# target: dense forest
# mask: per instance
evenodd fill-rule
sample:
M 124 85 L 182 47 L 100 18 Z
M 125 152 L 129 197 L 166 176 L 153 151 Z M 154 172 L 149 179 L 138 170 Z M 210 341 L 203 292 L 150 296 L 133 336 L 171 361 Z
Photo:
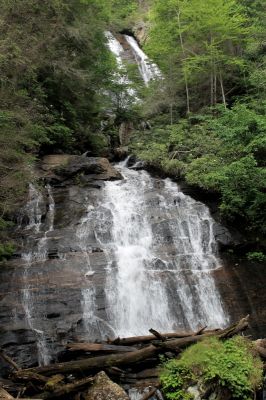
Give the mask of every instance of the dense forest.
M 0 374 L 0 399 L 29 398 L 94 400 L 99 398 L 192 400 L 198 399 L 221 400 L 265 399 L 266 338 L 265 306 L 266 216 L 266 35 L 265 0 L 0 0 L 0 281 Z M 143 77 L 136 54 L 143 54 L 148 67 L 156 71 L 147 82 Z M 112 48 L 112 43 L 121 49 L 121 57 Z
M 2 240 L 0 258 L 13 253 L 14 247 L 4 232 L 11 226 L 14 212 L 27 192 L 27 184 L 32 178 L 32 167 L 37 159 L 45 154 L 64 152 L 78 154 L 89 151 L 91 155 L 112 157 L 112 147 L 119 144 L 118 133 L 120 124 L 125 121 L 133 123 L 134 133 L 129 150 L 149 165 L 158 168 L 165 173 L 220 196 L 220 209 L 223 217 L 232 223 L 237 219 L 250 232 L 260 239 L 265 232 L 266 180 L 265 164 L 266 142 L 265 94 L 266 89 L 265 48 L 265 4 L 263 0 L 148 0 L 96 0 L 52 0 L 47 3 L 34 0 L 1 0 L 1 25 L 0 66 L 1 70 L 0 153 L 0 166 L 1 186 L 0 203 Z M 141 46 L 161 70 L 161 77 L 146 87 L 137 76 L 132 65 L 128 65 L 128 73 L 140 100 L 136 103 L 130 99 L 122 104 L 116 99 L 127 92 L 124 84 L 114 79 L 117 69 L 116 63 L 106 44 L 106 31 L 134 33 L 142 27 Z M 143 130 L 139 128 L 141 121 L 149 121 L 149 129 Z M 258 251 L 257 256 L 263 260 L 264 254 Z

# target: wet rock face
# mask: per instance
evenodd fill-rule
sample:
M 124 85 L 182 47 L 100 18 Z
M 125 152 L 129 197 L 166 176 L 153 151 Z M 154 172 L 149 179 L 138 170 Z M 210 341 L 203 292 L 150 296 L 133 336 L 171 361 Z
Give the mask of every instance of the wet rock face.
M 121 175 L 104 159 L 74 158 L 64 155 L 46 157 L 40 171 L 40 176 L 47 178 L 51 185 L 50 191 L 45 187 L 30 205 L 35 214 L 30 216 L 27 208 L 23 211 L 26 217 L 20 219 L 21 227 L 16 230 L 17 253 L 14 258 L 0 268 L 0 346 L 22 367 L 32 366 L 48 360 L 55 360 L 68 342 L 89 341 L 100 340 L 115 336 L 109 316 L 113 310 L 108 306 L 107 297 L 117 290 L 116 286 L 107 287 L 108 271 L 112 271 L 116 275 L 117 263 L 106 250 L 107 243 L 112 243 L 112 210 L 105 205 L 103 175 L 108 179 L 117 179 Z M 263 266 L 247 265 L 234 265 L 238 262 L 229 259 L 224 262 L 223 267 L 212 272 L 226 308 L 233 320 L 239 319 L 247 314 L 251 314 L 253 332 L 257 336 L 266 336 L 266 317 L 264 305 L 266 301 L 266 278 Z M 156 256 L 147 267 L 147 276 L 158 276 L 169 289 L 167 294 L 171 300 L 177 298 L 174 261 L 179 257 L 180 268 L 185 271 L 190 255 L 181 255 L 188 228 L 185 223 L 181 226 L 184 238 L 178 238 L 174 224 L 177 213 L 173 210 L 168 215 L 160 211 L 159 202 L 163 205 L 164 184 L 162 180 L 158 179 L 153 181 L 153 187 L 145 187 L 146 210 L 153 234 L 153 242 L 156 249 Z M 179 324 L 185 324 L 186 317 L 180 308 L 173 303 L 173 312 Z M 196 288 L 198 283 L 188 270 L 183 277 L 184 282 Z M 81 171 L 89 178 L 85 183 L 78 183 L 74 180 Z M 214 234 L 229 236 L 222 227 L 214 226 Z M 181 195 L 175 207 L 184 208 Z M 208 230 L 203 223 L 202 230 L 208 242 Z M 197 202 L 195 211 L 205 206 Z M 7 366 L 2 364 L 2 372 L 7 371 Z M 116 184 L 125 184 L 123 179 Z M 195 294 L 194 303 L 198 302 Z
M 29 202 L 21 212 L 19 220 L 21 225 L 16 232 L 17 251 L 16 256 L 0 269 L 0 346 L 22 367 L 33 366 L 40 363 L 40 353 L 47 351 L 49 361 L 54 360 L 68 341 L 95 340 L 100 338 L 99 329 L 111 334 L 108 326 L 103 327 L 106 316 L 104 300 L 105 270 L 108 263 L 96 237 L 97 229 L 96 219 L 86 220 L 87 213 L 97 207 L 97 213 L 105 213 L 98 205 L 101 204 L 101 188 L 105 180 L 121 179 L 121 175 L 106 159 L 81 157 L 64 155 L 54 155 L 45 157 L 38 174 L 57 187 L 50 187 L 53 198 L 53 222 L 51 226 L 51 202 L 46 188 L 36 190 L 39 194 Z M 90 325 L 90 337 L 87 334 L 90 315 L 84 316 L 90 308 L 95 316 Z M 106 238 L 110 234 L 106 226 Z M 79 185 L 74 181 L 79 177 Z
M 266 335 L 266 310 L 265 306 L 266 302 L 266 290 L 265 292 L 266 282 L 265 265 L 257 263 L 249 262 L 243 258 L 242 260 L 237 257 L 228 255 L 223 255 L 223 268 L 216 271 L 214 275 L 215 277 L 217 287 L 226 306 L 230 311 L 231 319 L 235 321 L 246 315 L 250 314 L 250 328 L 249 333 L 253 335 L 254 338 L 264 338 Z
M 94 180 L 112 180 L 121 179 L 121 175 L 109 162 L 107 158 L 93 157 L 86 157 L 86 154 L 82 156 L 68 155 L 65 154 L 61 155 L 49 155 L 44 158 L 41 164 L 42 175 L 48 178 L 49 177 L 55 180 L 68 183 L 74 183 L 70 180 L 73 179 L 77 182 L 78 178 L 82 183 L 90 182 Z
M 85 396 L 85 400 L 129 400 L 129 398 L 125 392 L 120 386 L 113 382 L 109 379 L 105 372 L 101 372 L 96 375 L 94 384 L 88 391 Z

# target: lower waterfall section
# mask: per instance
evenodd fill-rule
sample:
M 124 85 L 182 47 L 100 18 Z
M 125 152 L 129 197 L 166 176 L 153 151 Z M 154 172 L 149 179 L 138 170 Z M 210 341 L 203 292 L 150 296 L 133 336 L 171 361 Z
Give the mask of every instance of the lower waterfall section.
M 207 207 L 180 192 L 177 185 L 168 180 L 153 179 L 147 172 L 124 168 L 121 163 L 120 170 L 124 177 L 123 181 L 106 183 L 104 195 L 105 201 L 104 206 L 109 212 L 105 215 L 112 215 L 111 242 L 101 243 L 113 261 L 112 265 L 107 274 L 106 297 L 109 322 L 118 336 L 143 335 L 152 327 L 159 331 L 171 331 L 177 329 L 196 329 L 200 326 L 221 327 L 228 321 L 213 279 L 211 275 L 212 270 L 220 267 L 217 255 L 217 249 L 213 233 L 213 222 Z
M 4 282 L 6 278 L 11 282 L 3 289 L 2 314 L 6 332 L 2 337 L 0 345 L 9 346 L 11 356 L 22 364 L 29 366 L 37 362 L 42 366 L 55 359 L 69 341 L 100 341 L 119 336 L 144 335 L 152 328 L 161 331 L 197 329 L 202 326 L 221 327 L 229 322 L 212 274 L 221 267 L 213 231 L 214 222 L 206 206 L 183 194 L 172 181 L 153 178 L 149 173 L 126 167 L 126 162 L 116 165 L 124 179 L 101 181 L 93 180 L 87 185 L 51 186 L 41 189 L 30 186 L 29 199 L 22 213 L 21 223 L 16 232 L 21 243 L 21 251 L 2 272 Z M 23 339 L 23 351 L 17 351 Z

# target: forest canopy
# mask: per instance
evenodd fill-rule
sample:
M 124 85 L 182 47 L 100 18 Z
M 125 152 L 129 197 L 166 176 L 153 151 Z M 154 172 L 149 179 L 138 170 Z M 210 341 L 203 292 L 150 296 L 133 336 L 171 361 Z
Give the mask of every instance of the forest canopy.
M 221 212 L 229 221 L 241 217 L 245 225 L 255 231 L 265 232 L 265 156 L 266 152 L 265 117 L 266 89 L 264 0 L 234 0 L 96 0 L 52 0 L 48 2 L 33 0 L 0 0 L 1 11 L 0 22 L 1 37 L 0 42 L 1 95 L 0 100 L 0 206 L 1 218 L 0 231 L 7 227 L 14 211 L 25 194 L 35 160 L 47 153 L 70 152 L 78 154 L 88 151 L 93 155 L 109 155 L 118 139 L 119 124 L 125 120 L 133 123 L 135 131 L 131 149 L 137 156 L 177 178 L 184 178 L 190 183 L 221 195 Z M 163 78 L 146 88 L 136 79 L 132 79 L 142 103 L 138 104 L 130 101 L 127 110 L 117 106 L 115 100 L 125 88 L 112 79 L 117 68 L 114 57 L 107 47 L 105 31 L 135 33 L 139 27 L 145 31 L 140 44 L 161 70 Z M 150 131 L 137 129 L 142 120 L 149 121 Z M 7 253 L 12 252 L 12 248 L 7 246 Z M 127 73 L 133 72 L 130 65 Z

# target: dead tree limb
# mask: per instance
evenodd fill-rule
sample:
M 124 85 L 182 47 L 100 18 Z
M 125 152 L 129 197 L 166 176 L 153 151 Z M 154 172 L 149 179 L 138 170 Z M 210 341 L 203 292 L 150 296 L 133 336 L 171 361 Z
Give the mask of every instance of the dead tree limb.
M 108 342 L 109 344 L 120 345 L 130 345 L 146 343 L 152 342 L 154 339 L 154 335 L 149 335 L 145 336 L 141 336 L 122 338 L 117 338 Z M 164 333 L 160 334 L 167 339 L 174 338 L 180 338 L 187 337 L 193 335 L 194 332 L 174 332 L 169 333 Z
M 115 353 L 128 352 L 132 352 L 138 350 L 137 348 L 131 346 L 127 346 L 111 345 L 107 344 L 87 343 L 71 343 L 67 345 L 67 349 L 72 352 L 75 351 L 94 352 Z
M 107 368 L 128 365 L 143 361 L 152 357 L 157 354 L 159 350 L 155 346 L 151 345 L 143 349 L 128 353 L 122 354 L 113 354 L 109 355 L 83 359 L 82 360 L 70 361 L 51 365 L 27 369 L 25 372 L 31 372 L 48 376 L 56 374 L 64 373 L 76 373 L 92 371 L 98 371 Z M 16 372 L 14 375 L 16 376 Z
M 0 352 L 0 357 L 6 362 L 14 369 L 18 371 L 20 370 L 20 367 L 1 349 Z
M 26 370 L 20 370 L 16 372 L 12 375 L 19 381 L 28 382 L 28 381 L 33 382 L 39 384 L 45 384 L 48 382 L 49 378 L 46 377 L 36 373 Z
M 57 389 L 51 392 L 44 392 L 38 395 L 38 398 L 43 400 L 47 400 L 52 399 L 66 395 L 72 393 L 80 391 L 78 390 L 83 390 L 94 382 L 94 378 L 92 377 L 88 377 L 83 379 L 82 379 L 69 384 L 64 385 L 60 385 Z
M 200 328 L 199 330 L 195 332 L 194 336 L 197 336 L 203 334 L 207 327 L 207 326 Z
M 243 331 L 248 328 L 248 323 L 249 315 L 239 321 L 237 324 L 235 324 L 228 328 L 218 331 L 209 332 L 201 335 L 193 336 L 171 340 L 161 343 L 155 345 L 168 350 L 174 350 L 186 347 L 192 344 L 205 339 L 209 337 L 216 337 L 222 339 L 229 338 Z
M 157 388 L 152 388 L 148 393 L 144 394 L 144 396 L 140 399 L 143 400 L 148 400 L 157 392 Z
M 2 387 L 0 387 L 0 400 L 15 400 L 13 396 L 12 396 Z
M 195 343 L 206 338 L 214 336 L 220 339 L 228 338 L 239 333 L 248 327 L 248 316 L 235 324 L 225 329 L 217 331 L 210 331 L 201 335 L 184 337 L 176 339 L 173 339 L 162 342 L 157 342 L 139 350 L 122 354 L 113 354 L 60 363 L 54 364 L 53 365 L 31 368 L 24 371 L 47 376 L 58 374 L 92 372 L 97 372 L 97 371 L 112 367 L 120 367 L 132 365 L 150 359 L 167 350 L 171 350 L 175 352 L 179 351 L 179 349 L 184 348 L 191 344 Z M 14 376 L 19 375 L 20 371 L 14 373 Z
M 165 336 L 161 335 L 160 333 L 153 329 L 150 329 L 149 332 L 153 334 L 156 338 L 162 341 L 166 341 L 166 340 Z

